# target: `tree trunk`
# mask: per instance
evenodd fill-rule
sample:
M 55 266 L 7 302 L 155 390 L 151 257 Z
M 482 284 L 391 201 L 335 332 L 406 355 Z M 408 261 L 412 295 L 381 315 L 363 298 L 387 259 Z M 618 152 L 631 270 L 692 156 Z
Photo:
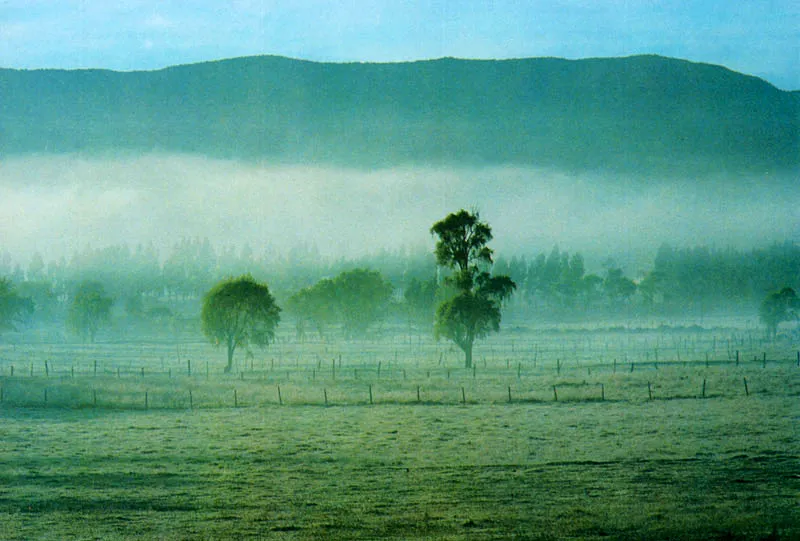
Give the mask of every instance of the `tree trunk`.
M 227 365 L 225 368 L 224 373 L 230 373 L 232 369 L 233 358 L 236 346 L 233 342 L 229 340 L 227 347 Z
M 473 354 L 473 342 L 469 342 L 464 346 L 465 358 L 465 368 L 469 369 L 472 368 Z

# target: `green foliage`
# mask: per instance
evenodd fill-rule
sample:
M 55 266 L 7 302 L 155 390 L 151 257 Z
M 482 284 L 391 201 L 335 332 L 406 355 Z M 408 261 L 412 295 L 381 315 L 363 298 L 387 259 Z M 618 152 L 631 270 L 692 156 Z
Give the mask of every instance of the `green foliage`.
M 795 291 L 789 287 L 785 287 L 779 291 L 770 293 L 765 297 L 760 306 L 759 313 L 760 319 L 767 329 L 767 333 L 770 337 L 774 338 L 777 334 L 778 327 L 781 323 L 798 319 L 798 309 L 800 309 L 800 302 Z
M 104 325 L 110 322 L 113 300 L 107 296 L 103 285 L 98 282 L 90 281 L 85 281 L 78 286 L 73 296 L 68 310 L 66 322 L 67 328 L 74 334 L 78 336 L 84 341 L 94 342 L 98 331 Z
M 470 213 L 462 209 L 456 213 L 449 214 L 445 219 L 435 223 L 430 232 L 438 237 L 435 250 L 438 264 L 453 269 L 454 274 L 445 281 L 456 289 L 455 295 L 441 303 L 437 309 L 434 330 L 436 338 L 444 337 L 453 341 L 465 354 L 465 367 L 471 368 L 474 341 L 499 330 L 501 318 L 501 303 L 511 295 L 516 287 L 515 282 L 506 275 L 493 276 L 481 269 L 481 265 L 492 264 L 492 250 L 485 245 L 492 239 L 491 227 L 481 221 L 478 213 Z
M 33 312 L 33 304 L 30 299 L 19 295 L 12 282 L 6 278 L 0 278 L 0 332 L 7 330 L 14 330 L 16 323 L 25 316 Z
M 637 288 L 635 283 L 631 280 L 623 275 L 622 269 L 616 268 L 611 268 L 607 270 L 607 275 L 603 283 L 604 289 L 606 294 L 610 300 L 618 302 L 627 302 L 635 293 Z
M 30 299 L 30 312 L 37 318 L 44 320 L 52 319 L 57 310 L 59 304 L 52 285 L 46 280 L 28 281 L 20 283 L 18 287 L 19 294 L 23 297 Z
M 342 272 L 333 279 L 324 279 L 312 286 L 303 289 L 294 294 L 289 301 L 290 309 L 298 320 L 298 338 L 304 338 L 305 321 L 311 321 L 321 338 L 325 339 L 327 326 L 341 322 L 345 338 L 350 339 L 364 336 L 371 325 L 379 321 L 386 315 L 393 290 L 393 286 L 377 271 L 362 269 L 355 269 Z
M 381 320 L 386 314 L 393 290 L 392 285 L 382 277 L 378 271 L 363 269 L 356 269 L 339 274 L 334 280 L 333 285 L 337 309 L 342 322 L 345 338 L 349 339 L 364 336 L 371 325 Z
M 215 345 L 225 345 L 227 352 L 226 373 L 231 370 L 235 351 L 239 346 L 246 347 L 251 344 L 264 347 L 274 340 L 276 327 L 280 320 L 280 310 L 271 294 L 267 285 L 256 281 L 249 274 L 240 277 L 222 281 L 206 293 L 203 299 L 201 315 L 202 329 L 207 338 Z
M 414 323 L 423 328 L 431 329 L 433 324 L 436 308 L 437 293 L 439 289 L 434 279 L 422 281 L 412 277 L 404 292 L 404 299 L 408 317 L 410 323 Z
M 331 279 L 323 279 L 313 285 L 302 289 L 291 296 L 288 302 L 288 309 L 295 316 L 297 323 L 297 338 L 302 341 L 305 339 L 305 328 L 306 322 L 311 322 L 322 340 L 326 339 L 328 326 L 336 322 L 337 318 L 335 286 Z

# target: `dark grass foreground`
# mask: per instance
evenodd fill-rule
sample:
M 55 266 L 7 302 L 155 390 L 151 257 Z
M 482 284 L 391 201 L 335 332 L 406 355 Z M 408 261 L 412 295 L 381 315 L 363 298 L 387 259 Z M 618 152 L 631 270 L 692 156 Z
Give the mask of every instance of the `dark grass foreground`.
M 800 440 L 796 429 L 799 411 L 793 397 L 760 396 L 747 399 L 683 400 L 637 403 L 553 403 L 451 406 L 384 405 L 373 407 L 273 407 L 184 411 L 133 411 L 0 408 L 0 539 L 732 539 L 800 539 Z

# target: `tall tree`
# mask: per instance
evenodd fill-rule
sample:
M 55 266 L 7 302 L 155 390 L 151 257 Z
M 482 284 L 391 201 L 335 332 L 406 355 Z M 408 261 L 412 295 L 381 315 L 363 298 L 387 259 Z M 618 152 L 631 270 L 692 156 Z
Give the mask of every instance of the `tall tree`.
M 770 338 L 774 338 L 777 334 L 778 327 L 782 322 L 794 320 L 798 319 L 798 310 L 800 307 L 800 300 L 797 296 L 795 291 L 790 287 L 785 287 L 779 291 L 768 294 L 762 302 L 759 311 L 760 319 L 767 329 L 767 333 Z
M 225 373 L 231 372 L 235 350 L 239 347 L 247 347 L 251 343 L 264 348 L 274 340 L 276 327 L 280 320 L 280 310 L 271 294 L 267 285 L 256 281 L 249 274 L 239 277 L 222 281 L 206 293 L 203 299 L 201 315 L 202 329 L 207 338 L 216 346 L 225 345 L 227 353 L 227 363 Z
M 111 311 L 113 300 L 107 296 L 103 285 L 94 281 L 84 281 L 77 287 L 69 307 L 66 323 L 69 330 L 80 337 L 84 341 L 94 342 L 99 329 L 110 321 Z
M 478 212 L 471 213 L 463 209 L 432 225 L 431 233 L 438 237 L 435 250 L 438 265 L 450 268 L 454 273 L 445 280 L 454 288 L 455 294 L 440 304 L 437 310 L 434 330 L 437 337 L 444 337 L 453 341 L 465 353 L 465 366 L 469 369 L 472 365 L 474 342 L 492 332 L 498 332 L 501 319 L 501 303 L 512 294 L 517 285 L 510 277 L 503 275 L 493 276 L 484 269 L 492 264 L 492 250 L 486 245 L 493 239 L 490 225 L 481 221 Z

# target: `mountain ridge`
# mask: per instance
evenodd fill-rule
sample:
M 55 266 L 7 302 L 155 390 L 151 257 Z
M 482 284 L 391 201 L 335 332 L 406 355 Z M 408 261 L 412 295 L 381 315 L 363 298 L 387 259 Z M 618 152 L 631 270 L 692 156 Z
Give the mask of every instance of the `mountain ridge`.
M 158 70 L 122 72 L 109 70 L 0 70 L 0 157 L 41 153 L 174 152 L 281 163 L 309 163 L 375 168 L 403 165 L 532 165 L 576 171 L 597 171 L 654 176 L 796 173 L 800 167 L 800 92 L 780 90 L 764 80 L 719 66 L 653 55 L 573 60 L 548 57 L 495 60 L 477 60 L 449 58 L 389 63 L 324 63 L 278 56 L 241 57 L 166 67 Z

